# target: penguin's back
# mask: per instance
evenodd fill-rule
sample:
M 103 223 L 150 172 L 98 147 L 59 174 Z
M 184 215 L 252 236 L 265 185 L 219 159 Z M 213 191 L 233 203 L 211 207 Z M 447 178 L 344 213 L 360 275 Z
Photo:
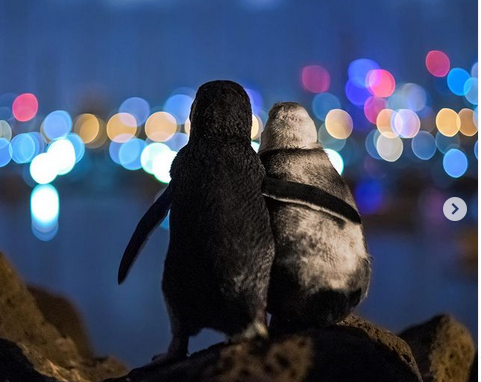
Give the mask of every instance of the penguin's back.
M 172 166 L 172 177 L 173 197 L 170 217 L 171 237 L 164 270 L 163 291 L 168 304 L 179 316 L 193 324 L 192 333 L 202 327 L 210 327 L 231 335 L 250 322 L 259 308 L 265 305 L 269 272 L 273 256 L 273 238 L 270 230 L 268 210 L 261 192 L 261 186 L 265 173 L 261 162 L 249 144 L 229 144 L 224 146 L 218 142 L 197 142 L 186 146 L 180 151 Z
M 269 311 L 298 320 L 312 320 L 322 324 L 329 324 L 343 318 L 366 294 L 369 281 L 370 269 L 369 258 L 365 243 L 362 225 L 351 221 L 327 209 L 317 209 L 291 202 L 268 199 L 271 222 L 276 244 L 276 255 L 272 271 L 269 295 Z M 333 167 L 324 151 L 320 148 L 313 149 L 290 149 L 267 152 L 261 155 L 268 177 L 314 186 L 321 189 L 339 198 L 357 210 L 352 194 L 342 178 Z

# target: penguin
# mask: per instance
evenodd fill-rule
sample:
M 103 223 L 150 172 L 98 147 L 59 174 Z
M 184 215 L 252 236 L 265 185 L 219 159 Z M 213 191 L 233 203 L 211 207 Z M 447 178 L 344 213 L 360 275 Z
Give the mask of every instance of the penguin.
M 258 156 L 251 146 L 250 136 L 252 120 L 251 104 L 245 90 L 233 81 L 213 81 L 202 85 L 197 93 L 190 112 L 191 132 L 188 144 L 179 151 L 171 166 L 171 183 L 140 221 L 125 251 L 119 270 L 118 278 L 119 284 L 125 279 L 130 268 L 151 231 L 166 215 L 170 206 L 170 240 L 164 266 L 162 289 L 171 324 L 172 338 L 167 353 L 153 359 L 155 364 L 172 362 L 187 357 L 189 338 L 204 328 L 210 328 L 224 333 L 234 341 L 267 336 L 266 312 L 268 281 L 274 254 L 274 241 L 269 221 L 269 212 L 261 189 L 265 171 Z
M 352 195 L 346 183 L 334 168 L 322 146 L 317 140 L 316 126 L 306 110 L 296 102 L 276 103 L 270 111 L 267 123 L 261 137 L 259 154 L 266 171 L 263 191 L 267 201 L 275 243 L 275 257 L 272 268 L 268 293 L 268 312 L 272 314 L 271 325 L 272 331 L 295 331 L 310 327 L 329 326 L 345 318 L 367 295 L 371 273 L 370 258 L 366 246 L 361 219 Z

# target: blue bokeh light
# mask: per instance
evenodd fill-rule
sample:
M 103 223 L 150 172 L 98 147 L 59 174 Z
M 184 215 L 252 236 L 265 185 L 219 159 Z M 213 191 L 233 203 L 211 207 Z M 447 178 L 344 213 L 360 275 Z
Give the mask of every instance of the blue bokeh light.
M 477 160 L 478 158 L 478 141 L 476 141 L 474 145 L 474 154 Z
M 56 110 L 47 115 L 42 125 L 44 133 L 47 138 L 51 140 L 66 136 L 70 132 L 72 128 L 72 119 L 69 113 L 63 110 Z
M 474 105 L 478 105 L 478 79 L 476 78 L 471 78 L 466 81 L 464 85 L 464 89 L 465 97 L 467 101 Z
M 371 214 L 377 212 L 381 208 L 383 201 L 383 193 L 382 186 L 380 182 L 374 179 L 368 179 L 360 182 L 355 189 L 354 195 L 358 207 L 361 213 L 367 214 Z
M 447 84 L 452 93 L 459 96 L 462 96 L 466 94 L 465 89 L 465 84 L 470 77 L 469 73 L 465 70 L 461 68 L 454 68 L 450 70 L 450 71 L 447 77 Z
M 444 154 L 449 150 L 453 148 L 459 148 L 460 146 L 460 141 L 458 133 L 454 136 L 450 137 L 445 136 L 439 132 L 436 135 L 435 139 L 436 145 L 439 151 Z
M 60 207 L 58 191 L 50 184 L 43 185 L 38 185 L 32 190 L 30 203 L 32 224 L 32 230 L 35 236 L 41 240 L 47 241 L 52 239 L 55 235 L 58 229 L 58 219 Z
M 350 80 L 355 84 L 360 87 L 366 87 L 366 81 L 365 83 L 366 76 L 370 70 L 380 69 L 380 66 L 374 61 L 370 59 L 364 58 L 360 58 L 352 61 L 348 68 L 348 75 Z
M 341 104 L 338 98 L 334 95 L 330 93 L 324 93 L 317 94 L 313 99 L 312 106 L 313 112 L 317 118 L 321 120 L 325 120 L 326 116 L 329 111 L 333 109 L 337 109 L 341 108 Z
M 346 83 L 345 92 L 348 99 L 351 103 L 357 106 L 363 106 L 367 99 L 373 95 L 366 88 L 358 85 L 350 80 Z
M 119 152 L 122 145 L 122 143 L 112 141 L 109 146 L 109 154 L 111 159 L 117 164 L 121 164 L 119 157 Z
M 12 157 L 12 148 L 10 142 L 4 138 L 0 138 L 0 167 L 4 167 L 5 166 L 11 161 Z
M 31 162 L 35 155 L 36 149 L 36 145 L 34 139 L 27 133 L 23 133 L 25 134 L 20 134 L 14 137 L 11 142 L 12 150 L 12 158 L 15 162 L 20 164 L 27 163 Z
M 461 150 L 455 149 L 451 149 L 444 155 L 443 162 L 443 167 L 446 173 L 453 178 L 458 178 L 462 176 L 467 170 L 468 166 L 468 161 L 466 156 Z
M 381 158 L 377 151 L 376 144 L 378 138 L 379 138 L 380 134 L 378 130 L 372 130 L 366 137 L 365 142 L 365 146 L 367 151 L 369 155 L 375 159 L 380 160 L 381 160 Z
M 174 151 L 178 151 L 184 147 L 187 143 L 189 139 L 189 137 L 187 134 L 183 133 L 179 132 L 181 133 L 176 133 L 166 142 L 165 143 L 170 149 Z
M 139 126 L 145 123 L 150 113 L 150 106 L 148 102 L 144 99 L 139 97 L 131 97 L 127 99 L 120 105 L 119 110 L 120 113 L 127 113 L 133 115 L 138 125 Z
M 427 160 L 431 159 L 434 155 L 436 151 L 436 142 L 434 137 L 428 132 L 424 131 L 420 131 L 411 141 L 411 146 L 414 153 L 418 158 L 423 160 Z
M 83 157 L 85 153 L 85 145 L 81 138 L 77 134 L 73 133 L 67 135 L 66 139 L 68 139 L 72 144 L 74 148 L 75 154 L 75 162 L 78 163 Z
M 122 144 L 119 150 L 118 154 L 118 158 L 121 165 L 128 170 L 137 170 L 142 167 L 141 162 L 141 156 L 142 152 L 146 145 L 146 142 L 138 138 L 134 138 Z
M 175 94 L 168 98 L 164 105 L 163 110 L 169 113 L 175 117 L 178 125 L 183 124 L 189 117 L 191 106 L 193 102 L 193 98 L 191 96 L 184 94 Z

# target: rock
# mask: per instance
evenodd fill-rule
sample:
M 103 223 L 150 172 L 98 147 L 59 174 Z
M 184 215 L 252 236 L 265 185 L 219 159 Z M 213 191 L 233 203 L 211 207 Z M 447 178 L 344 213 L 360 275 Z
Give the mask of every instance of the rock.
M 87 333 L 79 313 L 73 304 L 64 297 L 36 286 L 28 285 L 28 291 L 33 295 L 38 307 L 46 320 L 55 327 L 65 337 L 70 337 L 75 343 L 80 354 L 84 357 L 93 357 L 93 353 Z
M 0 253 L 0 353 L 2 361 L 0 363 L 0 381 L 8 380 L 10 382 L 24 382 L 32 380 L 47 381 L 53 380 L 75 382 L 95 382 L 107 378 L 124 374 L 126 370 L 119 362 L 112 358 L 103 359 L 83 356 L 72 339 L 61 334 L 43 315 L 34 298 L 12 268 L 4 256 Z M 32 378 L 18 378 L 23 367 L 24 372 L 32 374 Z M 33 375 L 37 375 L 41 379 L 34 379 Z
M 421 373 L 424 382 L 464 382 L 468 381 L 475 354 L 475 346 L 472 337 L 467 329 L 455 319 L 449 316 L 443 315 L 435 317 L 428 321 L 419 325 L 406 329 L 400 335 L 411 347 Z
M 351 317 L 338 325 L 327 328 L 311 330 L 305 332 L 280 336 L 267 341 L 230 344 L 219 344 L 208 349 L 194 354 L 184 361 L 168 366 L 136 369 L 123 378 L 109 380 L 109 382 L 132 382 L 177 381 L 228 382 L 237 381 L 260 382 L 332 382 L 336 381 L 367 382 L 421 382 L 420 375 L 409 347 L 404 341 L 393 334 L 358 317 Z

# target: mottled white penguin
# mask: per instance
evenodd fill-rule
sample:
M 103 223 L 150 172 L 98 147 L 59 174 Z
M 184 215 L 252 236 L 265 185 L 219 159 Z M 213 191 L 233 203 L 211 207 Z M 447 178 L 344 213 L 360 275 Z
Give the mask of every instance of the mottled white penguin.
M 263 185 L 271 220 L 271 227 L 275 236 L 276 253 L 271 275 L 268 297 L 268 311 L 272 314 L 271 327 L 279 330 L 298 330 L 306 327 L 331 325 L 345 318 L 367 294 L 370 278 L 370 257 L 367 251 L 360 216 L 349 188 L 333 166 L 318 140 L 315 125 L 305 109 L 295 102 L 277 103 L 270 111 L 268 121 L 262 134 L 259 154 L 265 167 L 267 176 Z

